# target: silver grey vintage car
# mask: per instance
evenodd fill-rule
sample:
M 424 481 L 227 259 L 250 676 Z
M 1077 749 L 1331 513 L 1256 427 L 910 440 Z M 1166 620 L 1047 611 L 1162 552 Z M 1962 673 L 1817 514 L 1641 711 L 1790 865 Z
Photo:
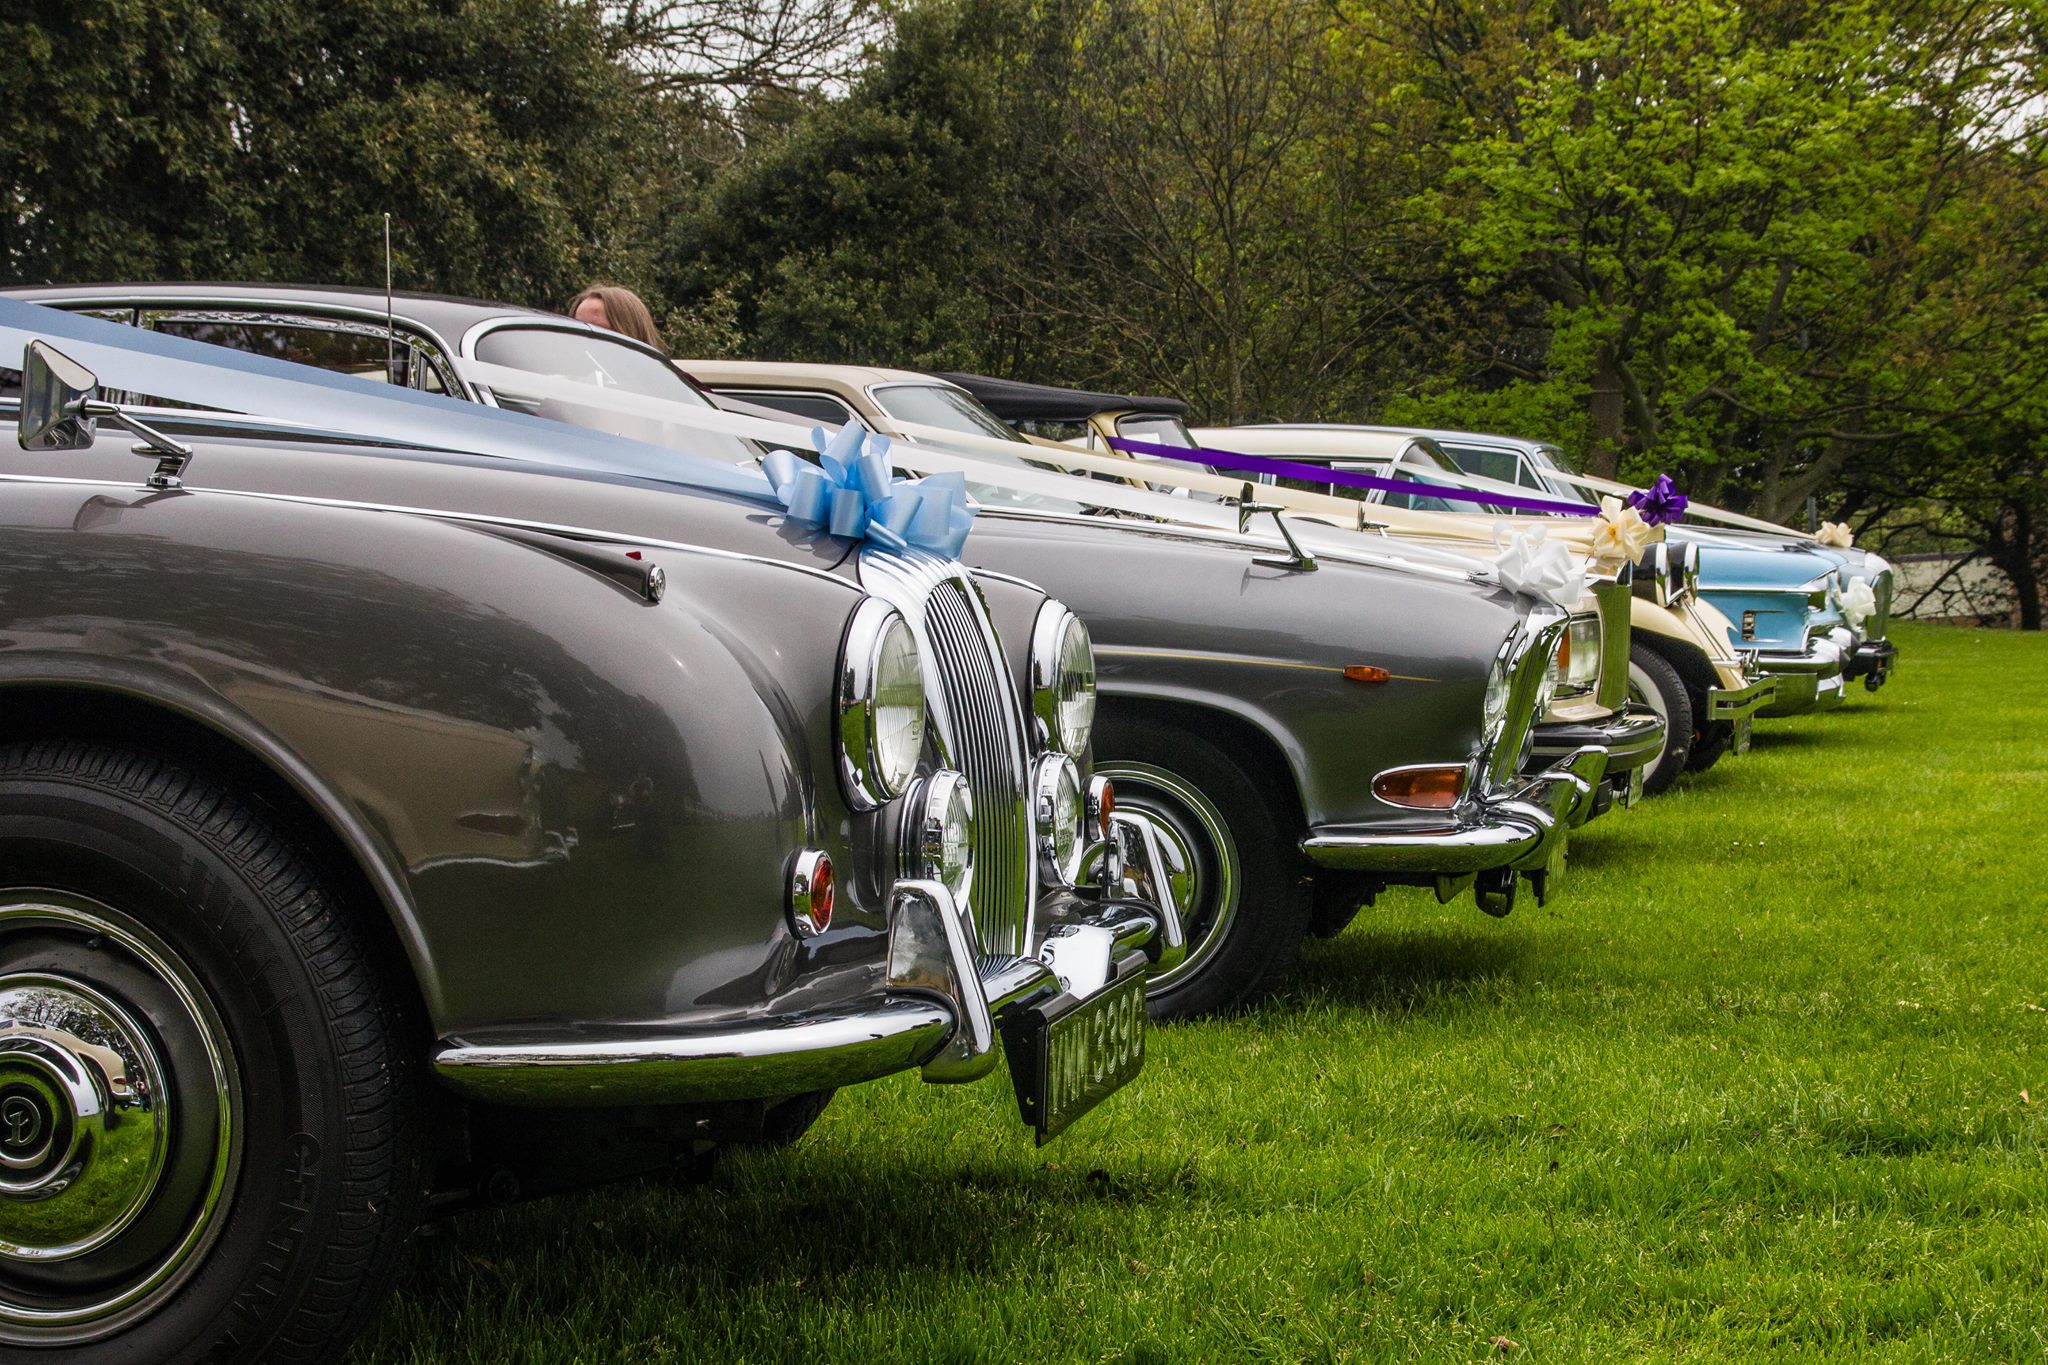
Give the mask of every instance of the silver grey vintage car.
M 1044 1140 L 1134 1075 L 1144 1056 L 1143 976 L 1182 951 L 1172 914 L 1116 893 L 1119 859 L 1096 848 L 1092 884 L 1051 850 L 1101 845 L 1113 794 L 1085 768 L 1094 689 L 1085 648 L 1033 655 L 1065 608 L 1025 582 L 801 525 L 713 439 L 693 458 L 466 398 L 430 350 L 441 338 L 377 324 L 373 308 L 242 350 L 0 299 L 0 1052 L 0 1354 L 11 1360 L 332 1360 L 382 1299 L 403 1241 L 423 1215 L 645 1172 L 801 1129 L 836 1087 L 915 1068 L 931 1081 L 971 1081 L 1007 1058 L 1023 1118 Z M 607 332 L 499 311 L 484 332 L 507 371 L 596 364 L 616 383 L 675 381 L 663 357 Z M 287 362 L 358 357 L 371 383 Z

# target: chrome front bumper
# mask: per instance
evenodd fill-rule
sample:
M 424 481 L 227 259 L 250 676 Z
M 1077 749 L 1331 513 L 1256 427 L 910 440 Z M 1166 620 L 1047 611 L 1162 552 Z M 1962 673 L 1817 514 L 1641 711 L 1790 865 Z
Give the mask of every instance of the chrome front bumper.
M 1446 879 L 1468 879 L 1482 873 L 1513 872 L 1548 873 L 1562 856 L 1565 833 L 1581 810 L 1590 810 L 1609 763 L 1605 749 L 1589 746 L 1576 750 L 1511 791 L 1470 801 L 1467 809 L 1447 813 L 1448 823 L 1441 826 L 1394 830 L 1340 826 L 1322 826 L 1302 841 L 1301 848 L 1311 861 L 1323 868 L 1375 872 L 1406 880 L 1437 879 L 1441 894 Z
M 1757 664 L 1766 677 L 1776 682 L 1775 695 L 1771 703 L 1756 713 L 1765 718 L 1782 718 L 1840 705 L 1845 696 L 1844 651 L 1832 641 L 1815 638 L 1804 653 L 1758 653 Z
M 1144 903 L 1064 895 L 1050 901 L 1050 927 L 1035 956 L 993 958 L 982 955 L 971 917 L 937 881 L 902 881 L 892 893 L 886 980 L 879 989 L 844 1003 L 788 1014 L 687 1024 L 609 1025 L 536 1030 L 493 1030 L 486 1036 L 445 1038 L 433 1058 L 438 1078 L 466 1098 L 504 1105 L 547 1107 L 611 1106 L 776 1098 L 872 1080 L 917 1066 L 928 1081 L 966 1081 L 986 1075 L 999 1061 L 999 1024 L 1011 1012 L 1065 994 L 1084 1002 L 1149 965 L 1174 966 L 1186 949 L 1176 913 Z

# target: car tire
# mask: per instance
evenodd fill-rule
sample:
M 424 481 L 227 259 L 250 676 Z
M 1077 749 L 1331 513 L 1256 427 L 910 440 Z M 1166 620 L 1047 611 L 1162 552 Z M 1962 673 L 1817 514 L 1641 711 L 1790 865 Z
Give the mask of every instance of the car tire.
M 173 1361 L 337 1361 L 385 1297 L 421 1208 L 426 1147 L 421 1053 L 409 997 L 386 985 L 405 966 L 348 911 L 341 878 L 237 790 L 163 757 L 66 739 L 0 745 L 0 1009 L 14 1024 L 0 1027 L 0 1148 L 16 1190 L 0 1193 L 0 1352 L 8 1360 L 126 1365 Z
M 1179 728 L 1141 719 L 1102 722 L 1095 733 L 1096 773 L 1112 779 L 1118 818 L 1147 824 L 1172 866 L 1170 876 L 1186 929 L 1187 951 L 1184 961 L 1148 984 L 1148 1013 L 1159 1020 L 1198 1016 L 1241 1007 L 1277 987 L 1292 967 L 1307 931 L 1312 906 L 1311 883 L 1298 848 L 1300 833 L 1282 814 L 1293 810 L 1294 799 L 1211 740 Z
M 1694 703 L 1676 667 L 1653 650 L 1639 643 L 1633 643 L 1630 651 L 1629 690 L 1631 699 L 1650 707 L 1666 725 L 1664 748 L 1644 769 L 1643 794 L 1656 795 L 1668 790 L 1688 766 L 1695 732 Z

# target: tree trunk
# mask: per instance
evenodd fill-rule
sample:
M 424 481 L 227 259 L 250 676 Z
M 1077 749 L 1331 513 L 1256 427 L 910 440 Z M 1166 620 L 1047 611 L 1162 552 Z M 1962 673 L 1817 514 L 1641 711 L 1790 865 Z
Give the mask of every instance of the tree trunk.
M 1592 431 L 1586 458 L 1586 472 L 1597 477 L 1612 478 L 1616 476 L 1625 432 L 1625 394 L 1615 355 L 1611 348 L 1603 346 L 1598 352 L 1596 369 L 1589 404 L 1589 414 Z

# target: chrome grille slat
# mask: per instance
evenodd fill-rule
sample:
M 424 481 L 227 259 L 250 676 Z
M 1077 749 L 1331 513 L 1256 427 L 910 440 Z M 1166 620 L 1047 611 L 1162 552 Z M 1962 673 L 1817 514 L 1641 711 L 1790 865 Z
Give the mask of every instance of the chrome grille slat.
M 984 950 L 992 961 L 1024 955 L 1034 947 L 1034 909 L 1037 892 L 1025 722 L 1021 694 L 1013 684 L 992 627 L 964 567 L 919 550 L 895 551 L 871 545 L 861 552 L 861 579 L 869 591 L 890 601 L 909 622 L 924 651 L 928 706 L 944 763 L 964 775 L 975 802 L 975 877 L 969 903 Z
M 1022 952 L 1029 921 L 1028 827 L 1016 780 L 1024 759 L 1011 742 L 1003 713 L 1010 691 L 987 647 L 966 587 L 953 577 L 937 583 L 926 602 L 927 628 L 948 665 L 942 672 L 948 712 L 955 726 L 956 759 L 975 797 L 975 855 L 978 869 L 970 899 L 984 944 L 998 952 Z

